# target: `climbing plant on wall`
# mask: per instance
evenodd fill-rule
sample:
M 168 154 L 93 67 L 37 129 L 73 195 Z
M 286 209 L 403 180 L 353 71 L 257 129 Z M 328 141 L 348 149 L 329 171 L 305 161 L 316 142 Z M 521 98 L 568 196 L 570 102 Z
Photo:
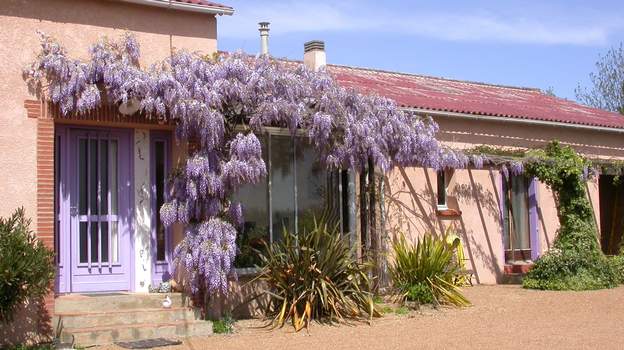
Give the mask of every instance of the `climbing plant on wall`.
M 139 45 L 135 38 L 128 34 L 117 40 L 102 39 L 90 48 L 88 60 L 82 61 L 70 58 L 64 48 L 51 38 L 41 33 L 41 52 L 24 74 L 31 88 L 59 106 L 64 115 L 84 113 L 103 104 L 121 104 L 134 99 L 140 103 L 141 112 L 149 117 L 172 121 L 176 123 L 176 135 L 179 140 L 191 140 L 197 147 L 175 174 L 169 187 L 168 200 L 159 211 L 165 225 L 181 222 L 187 227 L 185 237 L 175 250 L 176 261 L 189 275 L 187 288 L 194 294 L 227 292 L 228 279 L 233 275 L 232 265 L 237 251 L 235 243 L 236 227 L 243 223 L 243 208 L 229 199 L 242 185 L 259 182 L 267 173 L 257 135 L 267 126 L 288 128 L 293 136 L 298 129 L 307 131 L 308 140 L 316 149 L 320 161 L 328 167 L 360 171 L 366 168 L 376 168 L 385 172 L 397 165 L 420 165 L 437 169 L 464 167 L 470 159 L 460 153 L 442 147 L 436 139 L 437 125 L 427 118 L 421 118 L 399 109 L 394 101 L 382 97 L 365 95 L 340 87 L 327 71 L 312 71 L 299 64 L 271 59 L 267 56 L 254 57 L 238 53 L 210 57 L 179 50 L 146 70 L 141 67 Z
M 523 281 L 523 285 L 527 288 L 559 290 L 575 290 L 594 289 L 614 287 L 618 282 L 614 271 L 601 250 L 597 238 L 597 229 L 594 221 L 592 208 L 586 195 L 585 184 L 588 178 L 590 162 L 578 154 L 570 146 L 563 146 L 555 141 L 550 143 L 543 149 L 528 151 L 525 163 L 525 171 L 527 175 L 536 177 L 551 189 L 555 198 L 560 227 L 552 249 L 539 258 Z

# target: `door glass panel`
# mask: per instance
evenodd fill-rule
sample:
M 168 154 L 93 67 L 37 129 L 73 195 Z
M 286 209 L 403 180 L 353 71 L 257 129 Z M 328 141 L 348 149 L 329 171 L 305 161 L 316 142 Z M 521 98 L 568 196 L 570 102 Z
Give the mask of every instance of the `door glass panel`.
M 155 198 L 157 214 L 159 212 L 159 208 L 164 204 L 164 188 L 166 167 L 165 156 L 165 142 L 161 141 L 157 141 L 155 144 Z M 156 255 L 157 261 L 165 261 L 165 229 L 162 223 L 159 215 L 157 215 L 156 224 Z
M 108 162 L 109 157 L 108 150 L 108 140 L 100 140 L 100 175 L 99 173 L 100 181 L 100 215 L 108 215 L 108 197 L 109 193 L 108 174 L 109 169 Z
M 236 255 L 235 267 L 252 267 L 260 263 L 254 250 L 261 250 L 263 247 L 263 242 L 270 242 L 269 233 L 268 198 L 268 190 L 267 179 L 263 179 L 256 185 L 249 184 L 242 186 L 232 198 L 232 202 L 238 202 L 242 204 L 243 209 L 244 223 L 237 236 L 237 245 L 241 251 Z M 266 160 L 267 171 L 269 164 L 267 154 L 267 136 L 258 136 L 262 147 L 262 158 Z
M 117 175 L 118 177 L 117 168 L 117 163 L 118 153 L 117 140 L 110 140 L 110 178 L 111 200 L 111 214 L 116 215 L 118 214 L 118 182 Z
M 99 226 L 98 222 L 91 222 L 91 233 L 90 231 L 91 237 L 91 262 L 93 263 L 98 262 L 98 256 L 99 258 L 98 249 L 98 241 L 99 243 L 98 234 L 98 230 Z
M 317 156 L 315 151 L 311 145 L 304 139 L 297 139 L 296 152 L 297 194 L 297 217 L 298 233 L 310 231 L 314 226 L 314 219 L 319 220 L 323 216 L 327 223 L 332 226 L 337 225 L 340 219 L 339 204 L 339 196 L 337 184 L 337 177 L 333 176 L 325 170 L 317 160 Z M 327 191 L 328 185 L 336 188 L 334 191 Z
M 511 198 L 513 213 L 513 222 L 512 231 L 514 234 L 514 249 L 530 249 L 529 228 L 528 188 L 527 179 L 523 176 L 512 176 L 511 179 L 512 191 Z
M 97 140 L 93 139 L 89 139 L 89 154 L 88 158 L 89 170 L 88 184 L 89 188 L 88 196 L 89 196 L 90 215 L 97 215 L 98 211 L 97 203 L 98 183 L 98 166 L 97 161 L 98 157 L 98 145 Z
M 101 221 L 101 240 L 102 238 L 101 245 L 101 262 L 107 262 L 109 261 L 108 256 L 109 258 L 109 237 L 108 226 L 109 226 L 107 221 L 103 221 L 102 223 Z
M 111 238 L 110 236 L 111 245 L 110 243 L 111 249 L 111 257 L 112 261 L 116 263 L 119 262 L 119 247 L 118 222 L 116 221 L 112 221 L 111 224 Z
M 88 201 L 87 190 L 87 139 L 79 139 L 78 156 L 78 178 L 79 184 L 78 188 L 79 196 L 79 211 L 80 215 L 87 215 L 87 205 Z
M 79 259 L 80 263 L 86 263 L 88 260 L 88 242 L 87 235 L 88 223 L 86 222 L 80 222 L 79 227 Z
M 273 242 L 282 240 L 284 228 L 290 232 L 294 232 L 295 214 L 294 205 L 294 185 L 295 179 L 294 168 L 293 145 L 293 139 L 289 136 L 279 136 L 271 135 L 271 167 L 270 171 L 271 175 L 272 227 Z

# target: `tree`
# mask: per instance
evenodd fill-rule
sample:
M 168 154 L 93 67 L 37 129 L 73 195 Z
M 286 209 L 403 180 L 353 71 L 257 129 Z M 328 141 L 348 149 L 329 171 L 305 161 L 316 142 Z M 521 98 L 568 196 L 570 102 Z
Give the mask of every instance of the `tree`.
M 583 103 L 590 106 L 624 114 L 624 45 L 622 42 L 618 48 L 614 47 L 609 50 L 605 56 L 600 56 L 596 64 L 597 71 L 590 73 L 590 79 L 593 85 L 591 89 L 584 88 L 579 84 L 575 90 L 577 99 Z

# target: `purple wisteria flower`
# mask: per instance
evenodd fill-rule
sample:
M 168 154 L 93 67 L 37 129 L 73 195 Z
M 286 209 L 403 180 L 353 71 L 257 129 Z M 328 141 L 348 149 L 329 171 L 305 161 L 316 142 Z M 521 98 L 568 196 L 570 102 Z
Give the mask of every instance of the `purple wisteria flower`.
M 240 53 L 226 54 L 213 59 L 181 50 L 146 69 L 140 67 L 140 47 L 135 37 L 127 33 L 118 40 L 102 39 L 90 47 L 88 60 L 83 62 L 68 57 L 65 49 L 50 37 L 41 33 L 41 51 L 35 61 L 23 72 L 30 86 L 44 93 L 54 103 L 59 104 L 62 114 L 85 113 L 104 104 L 119 104 L 134 99 L 140 102 L 141 112 L 148 116 L 175 122 L 177 139 L 191 142 L 194 151 L 176 171 L 167 187 L 167 202 L 159 209 L 164 225 L 169 226 L 176 222 L 187 224 L 186 236 L 174 252 L 175 259 L 188 274 L 192 294 L 203 288 L 211 292 L 227 293 L 227 279 L 232 276 L 232 264 L 236 250 L 236 228 L 243 225 L 243 209 L 239 203 L 232 203 L 230 198 L 242 185 L 258 183 L 266 176 L 267 171 L 258 137 L 268 126 L 288 129 L 294 138 L 300 129 L 306 131 L 309 143 L 315 147 L 319 158 L 327 167 L 360 171 L 369 167 L 369 163 L 385 172 L 396 166 L 423 166 L 437 169 L 465 167 L 471 160 L 462 153 L 442 146 L 435 137 L 439 127 L 433 120 L 404 111 L 393 101 L 384 97 L 364 94 L 340 86 L 327 70 L 313 71 L 300 64 L 275 60 L 267 56 L 254 57 Z M 482 167 L 483 158 L 472 158 L 474 166 Z

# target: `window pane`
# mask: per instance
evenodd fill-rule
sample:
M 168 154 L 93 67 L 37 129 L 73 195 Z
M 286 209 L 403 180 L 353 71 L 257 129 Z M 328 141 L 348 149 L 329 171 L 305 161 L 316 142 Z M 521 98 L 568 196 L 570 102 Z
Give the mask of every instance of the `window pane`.
M 101 223 L 101 236 L 102 240 L 101 247 L 101 261 L 104 262 L 108 262 L 109 250 L 108 244 L 109 244 L 108 222 L 104 221 L 102 222 Z
M 242 229 L 237 236 L 237 245 L 241 252 L 236 256 L 235 267 L 252 267 L 259 262 L 253 249 L 260 250 L 263 246 L 262 242 L 269 242 L 268 199 L 267 184 L 267 180 L 263 179 L 259 184 L 243 186 L 232 198 L 232 202 L 240 202 L 243 207 L 243 214 L 245 221 Z M 262 156 L 268 167 L 268 163 L 266 144 L 266 137 L 259 137 L 262 145 Z
M 441 170 L 437 172 L 437 205 L 440 206 L 445 206 L 447 205 L 446 200 L 446 181 L 445 174 L 444 170 Z
M 80 263 L 86 263 L 88 260 L 88 247 L 87 234 L 88 223 L 86 222 L 80 222 L 79 225 L 79 259 Z
M 513 214 L 513 225 L 514 239 L 513 241 L 514 249 L 530 249 L 530 241 L 529 218 L 528 195 L 528 186 L 527 179 L 523 176 L 512 176 L 511 181 L 512 193 L 511 197 Z
M 270 171 L 271 175 L 272 223 L 273 242 L 278 241 L 282 238 L 284 228 L 290 232 L 294 232 L 294 216 L 295 212 L 294 205 L 294 184 L 295 180 L 293 150 L 293 139 L 289 136 L 279 136 L 271 135 L 271 167 Z
M 113 262 L 119 262 L 118 249 L 118 222 L 116 221 L 112 221 L 111 224 L 111 238 L 110 236 L 111 244 L 111 257 Z
M 94 139 L 89 139 L 89 154 L 88 158 L 89 170 L 89 184 L 88 182 L 89 190 L 89 203 L 91 215 L 96 215 L 98 212 L 98 205 L 97 201 L 98 189 L 98 163 L 97 165 L 98 157 L 98 141 Z
M 166 168 L 165 167 L 165 144 L 162 140 L 155 143 L 155 155 L 154 153 L 155 161 L 155 200 L 157 213 L 159 212 L 159 208 L 164 204 L 164 188 Z M 156 256 L 158 261 L 165 261 L 165 229 L 162 223 L 159 215 L 157 215 L 156 224 Z
M 88 199 L 87 182 L 87 139 L 79 139 L 78 158 L 78 170 L 79 192 L 79 212 L 82 216 L 87 214 L 87 203 Z
M 110 178 L 111 200 L 111 214 L 115 215 L 118 214 L 118 204 L 117 200 L 118 196 L 117 175 L 117 160 L 118 156 L 117 151 L 118 149 L 116 140 L 110 140 L 110 149 L 111 147 L 110 154 L 111 158 L 110 167 Z
M 109 157 L 108 150 L 108 140 L 100 140 L 100 157 L 99 161 L 100 169 L 100 214 L 104 215 L 108 214 L 108 193 L 109 195 L 108 172 L 109 171 L 108 162 Z
M 94 263 L 99 261 L 98 258 L 99 257 L 98 250 L 98 229 L 99 227 L 98 222 L 91 222 L 91 233 L 90 231 L 91 237 L 91 262 Z
M 332 228 L 340 223 L 340 202 L 338 186 L 339 177 L 337 173 L 333 173 L 327 172 L 323 166 L 318 162 L 316 152 L 306 139 L 298 138 L 296 148 L 297 197 L 297 217 L 298 233 L 310 231 L 314 226 L 314 219 L 318 220 L 322 219 L 326 221 Z

